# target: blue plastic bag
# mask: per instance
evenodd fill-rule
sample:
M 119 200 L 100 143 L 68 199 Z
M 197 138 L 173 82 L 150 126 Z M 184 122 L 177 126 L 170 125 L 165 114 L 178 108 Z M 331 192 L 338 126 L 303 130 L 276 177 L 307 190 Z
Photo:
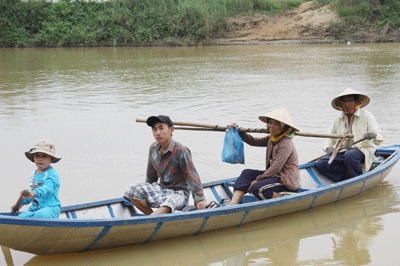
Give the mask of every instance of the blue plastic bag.
M 245 161 L 244 156 L 244 150 L 243 141 L 240 136 L 236 127 L 231 127 L 229 131 L 225 134 L 223 151 L 222 152 L 222 161 L 225 162 L 233 164 L 238 164 L 236 163 L 244 164 Z

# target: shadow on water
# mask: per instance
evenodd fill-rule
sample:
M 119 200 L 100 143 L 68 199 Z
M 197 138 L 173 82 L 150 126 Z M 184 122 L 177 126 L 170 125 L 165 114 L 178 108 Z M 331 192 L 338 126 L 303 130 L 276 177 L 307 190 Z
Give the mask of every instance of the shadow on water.
M 142 245 L 90 252 L 44 256 L 34 256 L 24 265 L 150 265 L 246 265 L 250 264 L 261 265 L 269 264 L 278 265 L 308 265 L 312 264 L 325 265 L 341 261 L 342 265 L 364 265 L 371 262 L 369 253 L 371 243 L 384 229 L 383 216 L 399 212 L 400 200 L 395 192 L 397 188 L 387 182 L 383 182 L 378 188 L 355 198 L 311 210 L 278 217 L 250 224 L 243 227 L 206 233 L 195 237 L 185 237 Z M 306 244 L 309 238 L 327 237 L 330 243 L 328 252 L 330 256 L 316 256 L 310 259 L 304 259 L 308 252 L 318 252 L 316 246 Z M 8 260 L 6 265 L 14 265 Z

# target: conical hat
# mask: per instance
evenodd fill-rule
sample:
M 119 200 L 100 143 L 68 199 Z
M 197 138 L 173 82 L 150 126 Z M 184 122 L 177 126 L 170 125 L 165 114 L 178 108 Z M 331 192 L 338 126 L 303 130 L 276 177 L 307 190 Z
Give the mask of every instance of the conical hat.
M 288 111 L 283 107 L 283 108 L 278 109 L 267 113 L 259 117 L 260 120 L 266 123 L 268 123 L 267 120 L 269 119 L 273 119 L 283 123 L 291 127 L 296 131 L 299 131 Z
M 368 105 L 370 101 L 370 98 L 366 95 L 359 92 L 353 89 L 349 88 L 348 88 L 339 95 L 332 100 L 331 104 L 334 109 L 341 110 L 342 106 L 342 104 L 340 100 L 341 97 L 348 95 L 352 95 L 356 94 L 359 95 L 359 101 L 362 102 L 360 108 L 364 107 Z

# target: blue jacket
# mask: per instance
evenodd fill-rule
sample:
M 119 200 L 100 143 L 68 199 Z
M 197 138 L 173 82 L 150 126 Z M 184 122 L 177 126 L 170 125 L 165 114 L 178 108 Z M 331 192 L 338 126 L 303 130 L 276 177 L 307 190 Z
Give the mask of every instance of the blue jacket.
M 37 169 L 33 172 L 30 178 L 30 183 L 31 191 L 35 191 L 36 195 L 33 201 L 30 199 L 24 199 L 23 206 L 32 202 L 32 205 L 30 208 L 39 209 L 46 207 L 56 207 L 61 208 L 61 203 L 58 198 L 58 195 L 60 186 L 60 182 L 58 174 L 54 168 L 51 165 L 50 168 L 44 172 L 36 175 Z

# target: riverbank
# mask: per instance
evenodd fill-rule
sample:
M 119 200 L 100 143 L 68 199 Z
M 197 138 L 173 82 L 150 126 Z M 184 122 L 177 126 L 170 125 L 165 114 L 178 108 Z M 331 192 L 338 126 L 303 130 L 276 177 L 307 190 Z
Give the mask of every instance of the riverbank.
M 330 43 L 357 42 L 400 42 L 400 0 L 385 1 L 381 0 L 312 0 L 207 0 L 199 2 L 195 0 L 153 0 L 149 1 L 113 0 L 105 1 L 67 0 L 52 2 L 45 0 L 26 1 L 20 0 L 5 1 L 0 0 L 0 47 L 87 47 L 110 46 L 184 46 L 289 43 Z
M 382 29 L 377 29 L 371 28 L 365 29 L 360 26 L 356 32 L 347 32 L 343 29 L 339 37 L 332 32 L 332 25 L 339 25 L 345 22 L 337 13 L 331 5 L 322 5 L 309 1 L 292 10 L 283 13 L 270 16 L 239 17 L 230 19 L 233 29 L 222 38 L 217 38 L 210 41 L 210 44 L 223 45 L 256 44 L 312 44 L 335 43 L 343 43 L 347 42 L 358 43 L 400 42 L 400 28 L 394 29 L 390 29 L 389 25 L 385 25 Z
M 400 27 L 396 28 L 391 28 L 388 23 L 380 28 L 373 27 L 373 22 L 369 28 L 362 24 L 345 27 L 347 21 L 339 16 L 333 4 L 324 5 L 321 1 L 303 1 L 299 6 L 284 12 L 268 15 L 262 14 L 231 17 L 228 19 L 229 29 L 218 37 L 206 38 L 202 40 L 194 40 L 188 37 L 174 38 L 169 37 L 146 44 L 144 46 L 187 46 L 210 45 L 246 45 L 269 44 L 318 44 L 349 43 L 370 43 L 393 42 L 400 42 Z

